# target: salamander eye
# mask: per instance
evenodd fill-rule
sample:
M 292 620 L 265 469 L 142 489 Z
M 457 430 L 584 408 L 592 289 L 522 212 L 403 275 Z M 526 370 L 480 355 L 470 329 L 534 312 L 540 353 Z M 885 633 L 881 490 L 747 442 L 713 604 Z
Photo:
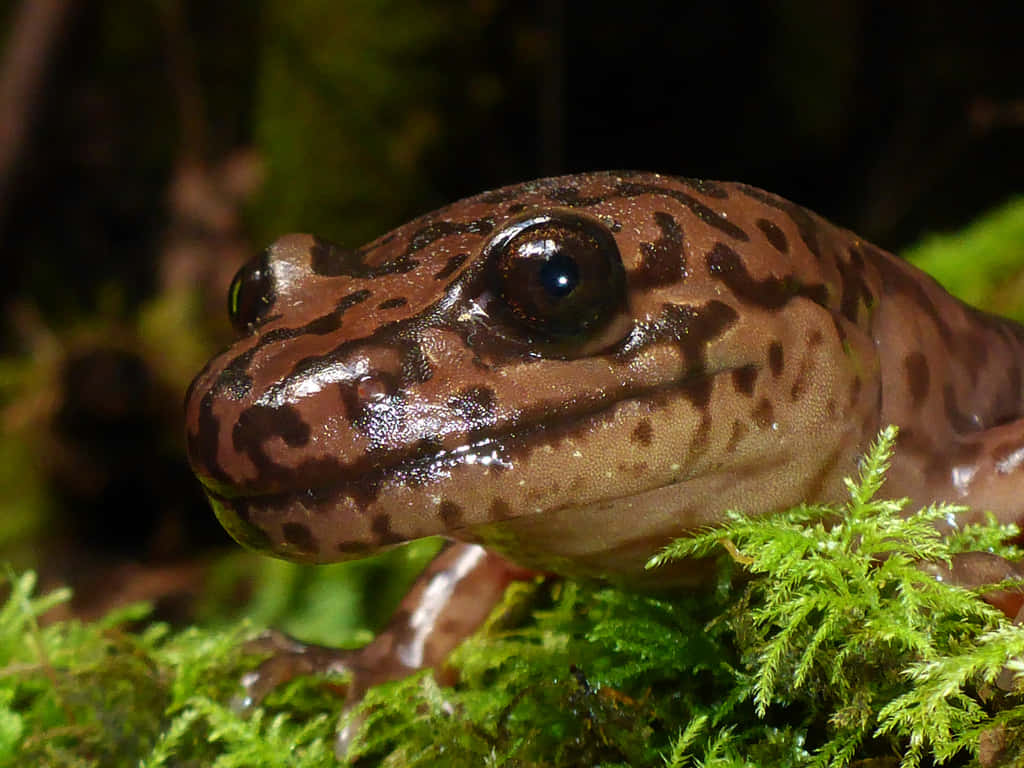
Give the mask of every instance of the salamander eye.
M 494 291 L 514 318 L 531 331 L 543 337 L 554 340 L 576 337 L 601 329 L 625 303 L 624 270 L 618 248 L 612 235 L 596 222 L 571 214 L 537 216 L 514 224 L 497 235 L 488 248 L 495 265 Z
M 273 277 L 267 253 L 265 252 L 244 265 L 236 274 L 231 283 L 228 292 L 228 314 L 233 326 L 239 334 L 247 334 L 261 320 L 274 302 Z

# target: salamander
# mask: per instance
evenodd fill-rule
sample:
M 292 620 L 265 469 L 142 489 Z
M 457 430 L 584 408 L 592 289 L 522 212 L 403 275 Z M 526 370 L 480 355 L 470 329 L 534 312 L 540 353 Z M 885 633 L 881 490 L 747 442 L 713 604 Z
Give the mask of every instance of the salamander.
M 763 514 L 807 501 L 834 502 L 846 498 L 843 481 L 883 425 L 900 426 L 897 450 L 883 493 L 919 505 L 945 500 L 970 506 L 967 522 L 990 510 L 1003 522 L 1019 522 L 1024 508 L 1024 327 L 961 304 L 921 271 L 804 208 L 751 186 L 635 172 L 603 172 L 543 179 L 479 194 L 421 217 L 356 250 L 307 235 L 283 236 L 239 272 L 230 290 L 230 311 L 239 339 L 200 371 L 186 397 L 188 455 L 223 526 L 244 546 L 290 560 L 316 564 L 360 557 L 411 539 L 442 533 L 453 541 L 406 598 L 388 629 L 362 650 L 331 658 L 354 672 L 359 687 L 439 662 L 460 637 L 480 623 L 508 580 L 537 570 L 649 589 L 700 584 L 708 564 L 684 562 L 674 569 L 644 570 L 647 559 L 672 539 L 721 520 L 727 509 Z

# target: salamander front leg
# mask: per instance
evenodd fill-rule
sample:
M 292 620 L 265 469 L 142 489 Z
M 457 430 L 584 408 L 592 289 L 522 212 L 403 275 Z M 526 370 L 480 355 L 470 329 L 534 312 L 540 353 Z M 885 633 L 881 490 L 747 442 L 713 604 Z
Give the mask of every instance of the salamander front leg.
M 500 556 L 475 545 L 452 542 L 431 562 L 402 601 L 385 629 L 367 645 L 357 649 L 345 650 L 301 643 L 279 632 L 269 630 L 250 647 L 271 652 L 272 656 L 243 678 L 246 706 L 253 706 L 275 687 L 298 676 L 345 672 L 350 674 L 345 703 L 346 712 L 359 702 L 371 686 L 404 677 L 420 669 L 434 668 L 442 683 L 453 683 L 453 674 L 443 666 L 446 658 L 457 645 L 480 626 L 498 602 L 511 580 L 531 578 L 536 573 L 517 566 Z M 346 750 L 353 733 L 343 730 L 338 737 L 339 754 Z

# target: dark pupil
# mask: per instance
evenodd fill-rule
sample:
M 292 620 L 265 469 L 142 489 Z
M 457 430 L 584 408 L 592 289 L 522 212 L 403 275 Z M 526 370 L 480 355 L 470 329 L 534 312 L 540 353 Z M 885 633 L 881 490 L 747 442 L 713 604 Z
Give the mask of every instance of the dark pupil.
M 562 298 L 569 295 L 579 284 L 579 270 L 574 260 L 559 249 L 540 267 L 540 278 L 543 288 L 551 297 Z

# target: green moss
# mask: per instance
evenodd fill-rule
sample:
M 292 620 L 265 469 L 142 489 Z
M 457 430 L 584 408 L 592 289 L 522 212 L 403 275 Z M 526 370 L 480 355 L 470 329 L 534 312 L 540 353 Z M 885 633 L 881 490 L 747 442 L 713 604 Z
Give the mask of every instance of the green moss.
M 976 758 L 982 743 L 1009 744 L 1009 755 L 1021 752 L 1024 711 L 1018 694 L 1005 692 L 995 683 L 1006 668 L 1024 670 L 1024 632 L 969 591 L 931 579 L 914 564 L 919 560 L 946 561 L 959 550 L 1018 554 L 999 542 L 1017 531 L 993 524 L 971 527 L 946 540 L 933 525 L 956 509 L 937 505 L 904 517 L 900 502 L 876 500 L 895 433 L 890 428 L 870 454 L 842 509 L 808 505 L 762 520 L 731 513 L 725 526 L 676 543 L 652 560 L 652 568 L 670 557 L 718 556 L 717 577 L 706 592 L 667 600 L 569 581 L 513 586 L 485 627 L 457 650 L 450 661 L 459 672 L 459 684 L 441 688 L 429 671 L 372 689 L 354 716 L 363 722 L 348 756 L 362 765 L 851 766 L 860 761 L 899 759 L 905 767 Z M 10 575 L 10 597 L 0 613 L 0 765 L 334 765 L 333 736 L 341 700 L 320 680 L 300 679 L 277 690 L 247 719 L 231 709 L 241 672 L 259 660 L 244 653 L 243 641 L 254 632 L 249 626 L 172 633 L 160 624 L 132 633 L 125 622 L 138 622 L 144 609 L 125 610 L 93 625 L 61 621 L 40 629 L 36 618 L 68 595 L 32 596 L 33 577 Z M 740 565 L 748 574 L 742 587 L 733 579 Z
M 192 629 L 172 635 L 164 625 L 151 625 L 139 632 L 128 631 L 125 624 L 142 619 L 148 608 L 138 605 L 94 623 L 57 622 L 41 628 L 36 619 L 68 598 L 66 590 L 33 598 L 34 575 L 7 575 L 11 593 L 0 615 L 0 766 L 134 766 L 193 765 L 216 766 L 254 765 L 323 766 L 333 764 L 328 697 L 306 696 L 306 703 L 317 707 L 317 712 L 296 708 L 293 714 L 260 711 L 246 720 L 229 707 L 247 658 L 243 652 L 243 641 L 254 632 L 248 625 L 217 631 Z
M 1024 634 L 972 592 L 935 581 L 914 564 L 921 560 L 946 562 L 955 551 L 993 548 L 1014 530 L 993 525 L 970 528 L 950 540 L 941 537 L 933 523 L 957 510 L 940 505 L 903 517 L 900 502 L 872 499 L 881 483 L 895 431 L 887 430 L 850 488 L 851 501 L 842 509 L 808 505 L 764 520 L 733 513 L 725 526 L 678 542 L 652 560 L 652 567 L 674 557 L 710 556 L 725 543 L 732 555 L 723 562 L 718 590 L 671 602 L 573 584 L 562 584 L 541 593 L 550 604 L 534 611 L 529 622 L 510 628 L 495 623 L 462 646 L 452 660 L 463 676 L 456 689 L 439 690 L 427 674 L 371 691 L 361 711 L 367 722 L 354 753 L 391 765 L 491 764 L 610 765 L 689 765 L 841 766 L 897 754 L 908 767 L 933 759 L 976 754 L 982 734 L 997 731 L 1011 741 L 1024 708 L 992 684 L 1009 661 L 1024 654 Z M 744 589 L 727 589 L 738 561 L 754 576 Z
M 540 589 L 523 585 L 512 589 L 486 629 L 462 645 L 451 658 L 461 677 L 457 687 L 440 690 L 428 673 L 371 690 L 358 714 L 367 722 L 351 753 L 390 765 L 478 765 L 490 759 L 496 764 L 592 765 L 603 764 L 655 765 L 670 742 L 671 725 L 691 711 L 705 707 L 712 692 L 729 690 L 732 680 L 731 667 L 703 626 L 714 616 L 705 601 L 693 597 L 670 602 L 567 582 Z M 685 668 L 665 665 L 665 660 L 682 654 L 689 659 Z M 521 614 L 523 600 L 533 606 L 526 621 L 508 619 Z
M 948 540 L 940 535 L 934 523 L 964 510 L 937 504 L 906 517 L 901 512 L 905 502 L 873 499 L 883 480 L 896 430 L 889 427 L 867 457 L 858 482 L 848 482 L 851 500 L 840 512 L 821 506 L 804 506 L 764 521 L 733 513 L 724 527 L 677 543 L 651 561 L 708 554 L 723 542 L 756 578 L 727 618 L 740 641 L 748 680 L 741 697 L 752 700 L 759 718 L 769 718 L 773 710 L 800 708 L 809 726 L 800 741 L 811 748 L 811 759 L 793 764 L 844 766 L 855 760 L 888 753 L 902 755 L 901 766 L 917 766 L 923 758 L 943 760 L 959 753 L 976 754 L 981 734 L 1021 717 L 1020 696 L 1004 696 L 993 684 L 1009 662 L 1024 653 L 1024 634 L 973 592 L 935 580 L 916 565 L 923 561 L 948 564 L 957 551 L 998 551 L 1011 558 L 1019 554 L 997 542 L 1017 533 L 1013 527 L 969 526 Z

